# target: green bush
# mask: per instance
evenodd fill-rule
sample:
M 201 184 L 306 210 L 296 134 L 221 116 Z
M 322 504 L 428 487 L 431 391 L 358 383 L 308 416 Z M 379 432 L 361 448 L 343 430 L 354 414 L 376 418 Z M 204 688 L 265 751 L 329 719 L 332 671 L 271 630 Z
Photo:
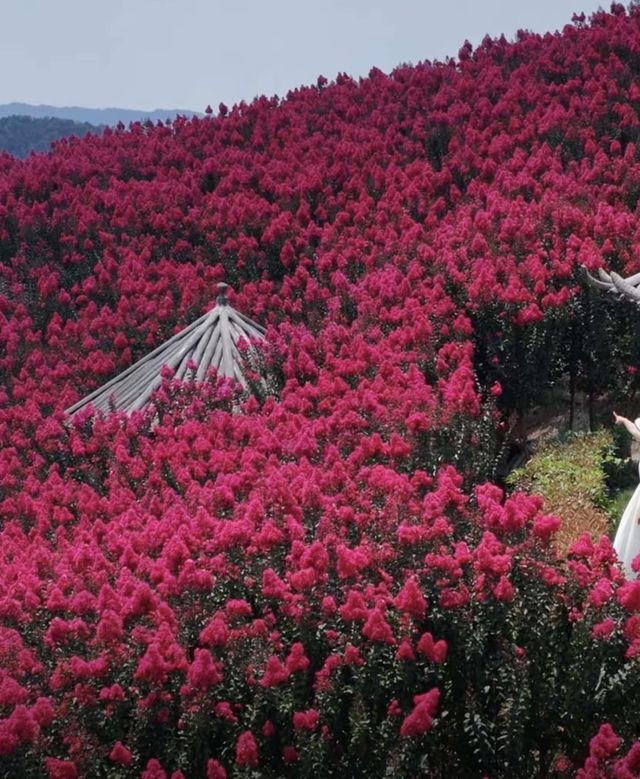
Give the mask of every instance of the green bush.
M 573 433 L 548 443 L 543 444 L 525 466 L 514 471 L 506 478 L 508 486 L 529 489 L 552 501 L 572 495 L 587 496 L 594 506 L 601 508 L 607 507 L 610 499 L 608 470 L 618 470 L 623 463 L 615 451 L 613 435 L 607 430 L 600 430 L 594 433 Z
M 620 515 L 617 495 L 626 493 L 628 485 L 628 460 L 621 457 L 622 441 L 609 430 L 602 429 L 593 433 L 572 433 L 541 445 L 525 466 L 512 472 L 507 478 L 507 486 L 522 489 L 543 496 L 547 510 L 558 514 L 563 519 L 563 530 L 559 537 L 561 543 L 570 541 L 586 530 L 596 534 L 614 532 Z

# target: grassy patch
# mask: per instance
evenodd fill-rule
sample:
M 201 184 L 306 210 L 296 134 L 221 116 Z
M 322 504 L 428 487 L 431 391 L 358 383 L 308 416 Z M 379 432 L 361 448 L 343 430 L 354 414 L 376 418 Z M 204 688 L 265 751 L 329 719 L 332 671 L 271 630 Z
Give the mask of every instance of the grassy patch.
M 587 531 L 597 536 L 612 533 L 613 518 L 617 516 L 619 502 L 623 508 L 629 495 L 626 490 L 611 497 L 609 486 L 612 477 L 624 466 L 624 461 L 617 456 L 616 443 L 611 432 L 607 430 L 600 430 L 594 433 L 570 434 L 559 439 L 543 444 L 524 466 L 510 474 L 507 480 L 509 486 L 541 495 L 545 501 L 545 511 L 559 515 L 563 521 L 558 538 L 558 546 L 564 549 L 583 532 Z

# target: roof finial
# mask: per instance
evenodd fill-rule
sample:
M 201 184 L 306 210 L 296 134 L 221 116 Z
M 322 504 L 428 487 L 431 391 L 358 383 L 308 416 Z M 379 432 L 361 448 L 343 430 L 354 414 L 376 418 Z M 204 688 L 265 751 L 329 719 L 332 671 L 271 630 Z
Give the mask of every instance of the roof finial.
M 220 282 L 217 284 L 218 292 L 218 296 L 216 301 L 218 305 L 224 305 L 228 304 L 227 291 L 229 288 L 228 284 L 224 282 Z

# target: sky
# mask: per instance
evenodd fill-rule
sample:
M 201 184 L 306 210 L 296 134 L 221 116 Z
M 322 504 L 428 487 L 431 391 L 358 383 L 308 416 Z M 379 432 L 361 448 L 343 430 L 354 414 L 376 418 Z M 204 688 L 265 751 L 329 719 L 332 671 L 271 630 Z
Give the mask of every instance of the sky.
M 1 0 L 2 18 L 0 29 L 0 104 L 13 101 L 60 106 L 114 107 L 144 109 L 164 108 L 201 111 L 210 103 L 216 110 L 220 101 L 230 105 L 263 94 L 284 96 L 291 88 L 315 82 L 320 73 L 331 80 L 342 71 L 354 77 L 365 76 L 374 65 L 387 73 L 399 64 L 454 57 L 466 38 L 475 46 L 487 35 L 513 37 L 519 28 L 537 32 L 556 31 L 570 22 L 573 12 L 593 13 L 601 4 L 590 0 L 327 0 L 312 2 L 308 0 Z

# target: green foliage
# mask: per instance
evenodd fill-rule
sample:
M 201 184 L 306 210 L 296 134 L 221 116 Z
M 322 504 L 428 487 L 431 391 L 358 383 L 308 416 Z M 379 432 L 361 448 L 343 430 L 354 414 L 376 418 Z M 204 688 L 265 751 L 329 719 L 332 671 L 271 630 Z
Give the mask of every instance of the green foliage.
M 566 370 L 574 383 L 575 388 L 592 395 L 606 391 L 617 399 L 624 399 L 631 393 L 636 380 L 638 364 L 637 359 L 637 340 L 640 329 L 640 310 L 626 301 L 621 301 L 592 288 L 584 282 L 581 268 L 573 272 L 579 285 L 579 293 L 571 299 L 566 310 L 567 324 L 562 350 L 566 352 Z
M 503 408 L 523 412 L 540 402 L 549 388 L 562 377 L 565 366 L 563 336 L 567 328 L 562 310 L 551 309 L 542 321 L 524 326 L 504 318 L 504 311 L 494 303 L 481 306 L 473 315 L 475 363 L 480 383 L 487 387 L 499 380 L 504 391 L 500 404 Z
M 618 401 L 628 398 L 637 387 L 640 365 L 637 348 L 637 340 L 640 329 L 640 309 L 591 288 L 586 282 L 583 270 L 576 267 L 572 281 L 574 293 L 565 306 L 545 310 L 543 319 L 525 325 L 518 324 L 493 302 L 481 305 L 473 312 L 475 361 L 480 383 L 487 387 L 498 380 L 505 391 L 499 402 L 502 409 L 523 414 L 544 399 L 547 392 L 562 379 L 567 381 L 571 392 L 582 391 L 592 398 L 601 393 L 607 393 Z M 624 273 L 623 268 L 616 268 L 614 263 L 611 269 Z
M 454 419 L 451 424 L 438 429 L 426 431 L 417 436 L 418 442 L 412 466 L 434 474 L 444 464 L 453 464 L 462 476 L 469 487 L 495 478 L 497 467 L 504 452 L 504 443 L 496 432 L 496 413 L 494 399 L 486 392 L 479 414 L 461 414 Z
M 582 434 L 571 434 L 561 439 L 543 445 L 524 466 L 507 476 L 507 484 L 511 487 L 525 488 L 542 496 L 551 503 L 570 501 L 572 496 L 579 501 L 586 497 L 595 507 L 604 508 L 609 502 L 607 467 L 619 467 L 622 462 L 615 454 L 613 437 L 608 430 L 600 430 L 594 433 Z
M 623 513 L 634 491 L 635 487 L 627 487 L 627 488 L 615 493 L 606 507 L 607 514 L 609 515 L 610 522 L 608 531 L 610 536 L 613 537 Z
M 612 431 L 602 429 L 594 433 L 570 434 L 559 439 L 543 444 L 523 468 L 518 469 L 507 477 L 508 487 L 522 489 L 543 496 L 547 510 L 560 516 L 563 522 L 559 538 L 560 546 L 565 546 L 586 531 L 596 535 L 604 533 L 613 535 L 627 500 L 628 460 L 620 456 L 621 450 Z

